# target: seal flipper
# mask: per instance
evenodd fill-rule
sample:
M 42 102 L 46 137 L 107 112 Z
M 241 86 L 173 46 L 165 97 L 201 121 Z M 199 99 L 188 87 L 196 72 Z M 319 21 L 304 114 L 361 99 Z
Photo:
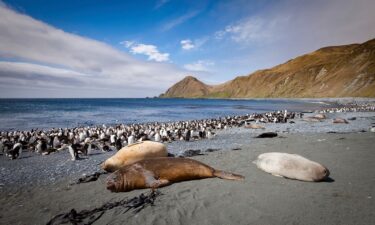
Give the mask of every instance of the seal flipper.
M 214 176 L 222 179 L 233 180 L 244 180 L 244 176 L 231 173 L 223 171 L 217 170 L 216 169 L 213 173 Z
M 156 180 L 150 184 L 150 188 L 155 189 L 161 187 L 167 186 L 168 185 L 172 183 L 169 180 L 165 179 L 159 179 L 157 180 Z
M 275 173 L 271 173 L 271 175 L 278 177 L 284 177 L 280 175 Z

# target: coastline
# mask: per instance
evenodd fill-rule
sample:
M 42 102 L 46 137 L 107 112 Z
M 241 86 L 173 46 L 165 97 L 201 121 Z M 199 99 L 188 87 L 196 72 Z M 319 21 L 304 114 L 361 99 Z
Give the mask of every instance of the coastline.
M 204 155 L 192 157 L 215 168 L 240 174 L 245 176 L 245 180 L 241 182 L 227 181 L 216 178 L 181 182 L 160 189 L 162 195 L 157 198 L 153 206 L 148 206 L 137 214 L 131 212 L 123 213 L 124 209 L 120 207 L 105 212 L 95 224 L 279 224 L 371 224 L 375 222 L 374 208 L 375 184 L 372 172 L 373 164 L 372 160 L 375 156 L 373 149 L 374 133 L 368 131 L 375 122 L 375 112 L 328 113 L 329 118 L 323 122 L 311 123 L 297 119 L 295 124 L 265 124 L 266 129 L 261 131 L 242 128 L 234 128 L 218 131 L 215 138 L 188 142 L 178 141 L 167 144 L 169 151 L 177 154 L 190 149 L 201 150 Z M 70 161 L 67 151 L 46 156 L 33 156 L 11 161 L 1 161 L 0 204 L 2 208 L 0 215 L 0 222 L 6 224 L 45 224 L 57 214 L 69 212 L 73 207 L 78 211 L 98 207 L 105 203 L 135 197 L 150 190 L 138 190 L 127 193 L 111 193 L 105 189 L 105 176 L 101 176 L 97 181 L 84 184 L 68 185 L 84 174 L 88 174 L 98 171 L 100 162 L 111 156 L 114 152 L 95 154 L 84 160 Z M 330 169 L 333 182 L 309 183 L 275 177 L 258 170 L 252 162 L 259 154 L 272 151 L 296 153 L 321 163 Z M 268 139 L 253 139 L 259 132 L 277 131 L 279 137 Z M 331 118 L 340 116 L 346 118 L 355 116 L 356 120 L 352 121 L 348 124 L 332 124 Z M 13 180 L 4 180 L 9 171 Z

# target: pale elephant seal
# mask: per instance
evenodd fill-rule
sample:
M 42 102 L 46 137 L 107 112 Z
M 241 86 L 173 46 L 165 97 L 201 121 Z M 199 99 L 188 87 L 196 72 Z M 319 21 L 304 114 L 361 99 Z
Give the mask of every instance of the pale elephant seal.
M 307 117 L 302 119 L 304 120 L 302 121 L 313 122 L 321 122 L 321 119 L 320 119 L 313 117 Z
M 333 118 L 333 123 L 343 123 L 348 124 L 349 123 L 346 119 L 340 118 L 335 118 L 334 120 Z
M 265 127 L 258 124 L 250 124 L 252 123 L 245 125 L 244 128 L 255 129 L 265 129 Z
M 137 189 L 151 188 L 153 189 L 169 185 L 176 182 L 191 180 L 217 177 L 219 178 L 231 180 L 244 180 L 243 176 L 217 170 L 196 160 L 184 158 L 174 158 L 162 157 L 160 158 L 153 158 L 142 160 L 130 165 L 123 167 L 110 175 L 107 179 L 107 189 L 113 192 L 125 192 Z
M 301 156 L 296 154 L 292 154 L 275 152 L 265 153 L 258 156 L 257 160 L 254 161 L 258 168 L 262 170 L 275 176 L 279 176 L 291 179 L 306 181 L 320 181 L 326 179 L 330 174 L 329 170 L 325 167 L 318 163 L 305 158 Z
M 122 148 L 114 155 L 108 159 L 102 164 L 102 168 L 107 171 L 111 172 L 115 171 L 121 167 L 128 165 L 143 159 L 157 157 L 166 157 L 168 153 L 165 145 L 161 143 L 150 141 L 144 141 L 138 143 L 132 144 Z
M 312 118 L 321 119 L 319 120 L 326 119 L 326 115 L 324 114 L 319 113 L 321 114 L 317 114 L 313 116 L 314 117 Z

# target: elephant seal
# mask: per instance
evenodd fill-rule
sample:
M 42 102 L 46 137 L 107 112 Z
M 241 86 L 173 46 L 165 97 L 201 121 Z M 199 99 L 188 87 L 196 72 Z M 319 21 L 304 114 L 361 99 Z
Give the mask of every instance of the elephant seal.
M 128 165 L 143 159 L 157 157 L 166 157 L 168 153 L 165 145 L 161 143 L 157 142 L 149 141 L 140 142 L 133 144 L 129 145 L 121 149 L 114 155 L 105 161 L 102 165 L 102 169 L 107 170 L 105 171 L 111 172 L 115 171 L 121 167 Z
M 123 167 L 110 175 L 107 179 L 106 185 L 108 190 L 115 192 L 126 192 L 137 189 L 151 188 L 153 189 L 169 185 L 176 182 L 191 180 L 217 177 L 219 178 L 231 180 L 244 180 L 243 176 L 217 170 L 196 160 L 184 158 L 175 158 L 162 157 L 158 158 L 151 158 L 142 160 L 130 165 Z
M 340 118 L 335 118 L 334 120 L 333 118 L 333 123 L 343 123 L 348 124 L 349 123 L 346 119 Z
M 265 127 L 258 124 L 253 124 L 249 123 L 251 124 L 247 124 L 243 127 L 245 128 L 254 129 L 265 129 Z
M 302 119 L 304 120 L 302 121 L 311 122 L 321 122 L 321 119 L 319 119 L 315 117 L 307 117 Z
M 325 114 L 320 113 L 315 115 L 311 118 L 314 118 L 322 120 L 327 118 Z
M 260 169 L 275 176 L 279 176 L 291 179 L 294 179 L 304 181 L 321 181 L 327 178 L 330 174 L 329 170 L 325 167 L 318 163 L 305 158 L 301 156 L 296 154 L 292 154 L 275 152 L 260 154 L 254 162 L 257 166 Z

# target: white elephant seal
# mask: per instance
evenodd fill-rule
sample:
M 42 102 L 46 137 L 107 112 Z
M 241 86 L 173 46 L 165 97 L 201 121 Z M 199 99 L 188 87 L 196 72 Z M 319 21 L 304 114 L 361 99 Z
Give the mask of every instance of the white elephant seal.
M 305 158 L 301 156 L 296 154 L 292 154 L 275 152 L 260 154 L 254 162 L 257 166 L 260 169 L 275 176 L 279 176 L 291 179 L 294 179 L 304 181 L 315 181 L 313 182 L 321 181 L 327 178 L 330 174 L 329 170 L 325 167 L 318 163 Z

